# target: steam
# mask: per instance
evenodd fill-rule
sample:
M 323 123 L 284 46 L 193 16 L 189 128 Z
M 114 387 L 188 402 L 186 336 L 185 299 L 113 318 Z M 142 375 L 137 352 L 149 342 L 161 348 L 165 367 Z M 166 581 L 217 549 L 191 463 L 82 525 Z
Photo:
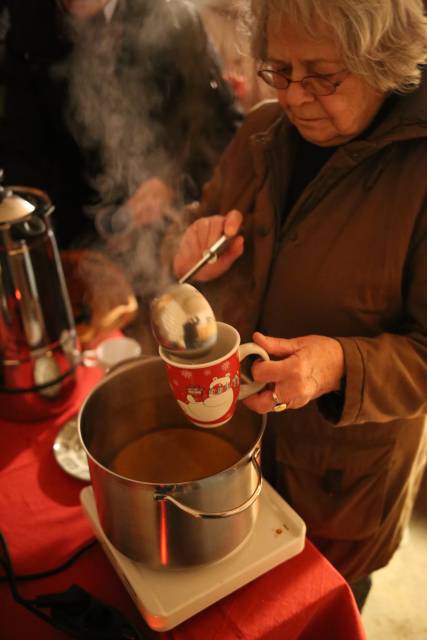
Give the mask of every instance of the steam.
M 148 79 L 152 73 L 151 63 L 146 54 L 155 33 L 150 14 L 144 15 L 142 2 L 139 16 L 135 16 L 132 24 L 116 21 L 106 22 L 102 19 L 70 22 L 74 50 L 69 60 L 69 87 L 68 122 L 74 136 L 80 145 L 87 150 L 100 153 L 102 166 L 94 168 L 93 185 L 100 194 L 103 206 L 113 204 L 130 196 L 147 177 L 158 170 L 167 180 L 172 167 L 163 148 L 161 126 L 154 116 L 159 108 L 161 97 Z M 131 53 L 128 60 L 121 44 L 124 35 L 127 41 L 126 47 Z
M 97 228 L 111 250 L 114 258 L 125 270 L 136 293 L 143 297 L 152 295 L 165 281 L 159 281 L 159 245 L 171 222 L 186 226 L 183 203 L 199 197 L 199 186 L 192 170 L 211 168 L 219 154 L 203 131 L 205 120 L 213 116 L 209 111 L 209 93 L 217 89 L 210 80 L 206 62 L 205 42 L 197 42 L 196 8 L 188 1 L 132 0 L 124 4 L 119 0 L 113 20 L 106 22 L 103 13 L 90 20 L 69 19 L 69 29 L 73 44 L 72 53 L 56 72 L 67 78 L 69 88 L 67 121 L 73 136 L 89 158 L 99 158 L 99 165 L 88 166 L 92 186 L 100 199 L 87 207 L 86 213 L 95 218 Z M 174 202 L 150 225 L 136 225 L 126 203 L 144 181 L 154 175 L 174 188 Z M 163 46 L 166 51 L 176 50 L 177 64 L 195 84 L 193 93 L 173 85 L 174 79 L 170 72 L 170 56 L 164 55 Z M 196 37 L 192 47 L 180 47 L 181 30 L 192 23 L 185 37 Z M 191 161 L 195 151 L 201 161 L 192 168 Z M 204 92 L 205 104 L 199 101 Z

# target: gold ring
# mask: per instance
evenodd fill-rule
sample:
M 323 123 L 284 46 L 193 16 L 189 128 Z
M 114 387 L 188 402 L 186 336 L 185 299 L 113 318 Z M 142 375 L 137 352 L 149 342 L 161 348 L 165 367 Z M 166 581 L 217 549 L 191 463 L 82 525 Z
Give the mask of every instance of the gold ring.
M 274 390 L 273 392 L 272 390 L 272 395 L 274 403 L 275 403 L 272 410 L 275 412 L 281 412 L 287 409 L 288 405 L 286 402 L 281 402 L 278 397 Z

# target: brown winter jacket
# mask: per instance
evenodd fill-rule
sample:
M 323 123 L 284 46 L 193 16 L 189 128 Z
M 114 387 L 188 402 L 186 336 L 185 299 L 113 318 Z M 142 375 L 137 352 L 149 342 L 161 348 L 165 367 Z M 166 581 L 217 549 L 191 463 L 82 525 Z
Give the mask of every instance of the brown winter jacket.
M 251 113 L 225 153 L 202 198 L 199 215 L 223 214 L 235 207 L 244 213 L 245 253 L 227 273 L 204 289 L 218 317 L 238 327 L 245 341 L 256 327 L 269 335 L 285 337 L 319 334 L 336 337 L 344 348 L 346 376 L 343 407 L 333 393 L 300 409 L 271 415 L 264 443 L 264 473 L 307 522 L 308 534 L 350 582 L 386 564 L 397 547 L 411 510 L 426 459 L 427 435 L 424 425 L 427 408 L 427 82 L 414 93 L 399 97 L 392 110 L 368 137 L 340 146 L 295 203 L 281 228 L 280 217 L 292 169 L 295 132 L 275 101 L 267 102 Z

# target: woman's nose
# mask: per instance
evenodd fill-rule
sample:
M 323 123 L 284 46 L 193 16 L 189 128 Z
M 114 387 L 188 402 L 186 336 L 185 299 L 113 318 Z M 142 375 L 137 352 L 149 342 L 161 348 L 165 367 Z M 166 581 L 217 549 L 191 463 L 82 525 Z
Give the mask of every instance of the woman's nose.
M 291 107 L 296 107 L 306 103 L 314 102 L 315 98 L 310 92 L 306 91 L 300 82 L 293 82 L 289 84 L 288 89 L 280 90 L 278 91 L 279 97 L 278 95 L 279 101 Z

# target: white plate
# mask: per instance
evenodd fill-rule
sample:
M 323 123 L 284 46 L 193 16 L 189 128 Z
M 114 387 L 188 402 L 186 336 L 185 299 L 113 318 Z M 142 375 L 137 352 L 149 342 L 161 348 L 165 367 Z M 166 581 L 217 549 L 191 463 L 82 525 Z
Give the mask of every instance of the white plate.
M 264 479 L 262 492 L 259 497 L 259 513 L 252 532 L 243 545 L 224 559 L 216 562 L 186 569 L 174 570 L 163 569 L 153 570 L 141 563 L 130 559 L 118 551 L 109 541 L 103 532 L 98 520 L 92 487 L 86 487 L 81 491 L 80 499 L 95 532 L 112 564 L 148 625 L 156 631 L 165 631 L 170 629 L 278 565 L 301 552 L 304 548 L 306 527 L 303 521 L 298 515 Z
M 53 445 L 53 450 L 55 458 L 58 463 L 64 471 L 76 478 L 85 481 L 90 481 L 90 476 L 86 453 L 81 444 L 78 433 L 77 422 L 77 416 L 75 416 L 67 421 L 58 434 Z

